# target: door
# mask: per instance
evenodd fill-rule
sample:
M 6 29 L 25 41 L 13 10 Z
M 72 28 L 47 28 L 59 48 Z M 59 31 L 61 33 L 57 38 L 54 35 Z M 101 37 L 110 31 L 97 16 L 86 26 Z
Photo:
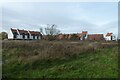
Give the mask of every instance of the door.
M 25 35 L 23 35 L 23 39 L 25 39 Z

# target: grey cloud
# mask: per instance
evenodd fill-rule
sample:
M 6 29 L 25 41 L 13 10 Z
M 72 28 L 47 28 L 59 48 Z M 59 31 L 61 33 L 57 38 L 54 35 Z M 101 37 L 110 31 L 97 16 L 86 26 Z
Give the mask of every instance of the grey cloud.
M 85 20 L 79 20 L 73 19 L 68 16 L 60 15 L 56 14 L 55 16 L 54 14 L 48 15 L 43 15 L 45 16 L 39 15 L 41 16 L 37 18 L 36 16 L 34 17 L 33 15 L 31 18 L 30 14 L 28 19 L 28 15 L 22 14 L 19 13 L 13 10 L 7 9 L 5 7 L 3 14 L 4 12 L 3 21 L 4 29 L 7 29 L 11 27 L 21 28 L 26 29 L 26 28 L 31 29 L 39 29 L 40 26 L 38 25 L 43 24 L 57 24 L 59 29 L 62 30 L 60 31 L 64 33 L 81 32 L 82 30 L 86 30 L 92 33 L 92 32 L 96 31 L 96 29 L 97 25 L 94 24 Z M 11 19 L 18 20 L 18 22 L 11 21 L 13 20 Z
M 63 33 L 74 33 L 81 32 L 83 30 L 89 31 L 89 33 L 96 33 L 101 32 L 105 33 L 106 32 L 111 31 L 115 32 L 117 28 L 116 22 L 111 22 L 107 24 L 100 26 L 96 25 L 95 22 L 93 22 L 89 20 L 87 20 L 83 18 L 81 19 L 81 15 L 84 15 L 83 14 L 78 14 L 80 13 L 79 9 L 75 10 L 74 9 L 73 7 L 72 9 L 68 8 L 64 9 L 64 7 L 60 8 L 55 7 L 45 8 L 44 6 L 40 7 L 38 3 L 38 5 L 34 4 L 36 5 L 33 5 L 37 7 L 32 8 L 32 6 L 25 6 L 25 9 L 21 9 L 15 10 L 8 8 L 4 7 L 3 10 L 3 29 L 7 30 L 11 28 L 11 27 L 16 28 L 25 29 L 40 30 L 38 29 L 42 26 L 44 28 L 46 24 L 54 24 L 58 25 L 58 27 L 61 31 Z M 76 15 L 76 13 L 78 13 L 77 16 Z M 79 17 L 78 15 L 79 15 L 80 15 Z M 76 12 L 73 12 L 74 11 Z

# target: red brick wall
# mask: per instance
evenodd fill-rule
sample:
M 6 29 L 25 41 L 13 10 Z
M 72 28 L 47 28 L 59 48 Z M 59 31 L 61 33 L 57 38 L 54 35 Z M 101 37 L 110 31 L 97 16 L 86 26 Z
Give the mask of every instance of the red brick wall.
M 104 40 L 103 34 L 91 34 L 93 35 L 88 35 L 88 40 Z

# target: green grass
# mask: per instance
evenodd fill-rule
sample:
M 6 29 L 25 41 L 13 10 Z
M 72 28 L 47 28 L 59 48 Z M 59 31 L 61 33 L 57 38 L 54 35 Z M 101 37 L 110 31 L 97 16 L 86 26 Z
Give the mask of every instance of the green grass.
M 117 53 L 118 48 L 116 47 L 111 47 L 109 48 L 99 49 L 93 52 L 89 52 L 81 54 L 76 56 L 76 55 L 70 58 L 65 59 L 41 60 L 37 59 L 32 61 L 28 63 L 24 62 L 26 63 L 17 60 L 17 57 L 15 57 L 16 50 L 14 49 L 15 54 L 8 54 L 10 55 L 4 54 L 7 52 L 4 52 L 3 56 L 5 60 L 9 60 L 3 66 L 3 75 L 4 77 L 23 78 L 40 78 L 44 77 L 49 78 L 117 78 L 118 76 L 118 71 L 117 73 L 118 67 L 117 63 L 118 61 L 117 57 L 118 53 Z M 11 52 L 10 50 L 9 52 Z

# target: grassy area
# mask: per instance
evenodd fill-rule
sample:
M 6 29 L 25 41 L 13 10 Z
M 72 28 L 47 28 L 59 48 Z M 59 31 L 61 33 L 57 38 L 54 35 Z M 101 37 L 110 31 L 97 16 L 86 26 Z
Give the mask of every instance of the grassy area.
M 118 61 L 117 57 L 118 53 L 118 49 L 117 45 L 114 44 L 116 43 L 106 43 L 102 44 L 101 42 L 82 42 L 77 43 L 57 42 L 45 42 L 47 41 L 37 42 L 23 42 L 19 41 L 15 42 L 16 41 L 12 42 L 3 42 L 3 54 L 2 52 L 3 58 L 3 63 L 4 61 L 3 68 L 3 77 L 22 78 L 44 78 L 42 77 L 49 78 L 117 78 L 118 76 L 118 71 L 117 73 L 118 67 Z

